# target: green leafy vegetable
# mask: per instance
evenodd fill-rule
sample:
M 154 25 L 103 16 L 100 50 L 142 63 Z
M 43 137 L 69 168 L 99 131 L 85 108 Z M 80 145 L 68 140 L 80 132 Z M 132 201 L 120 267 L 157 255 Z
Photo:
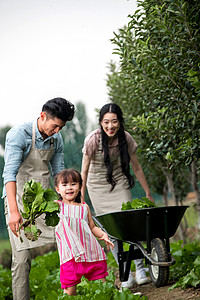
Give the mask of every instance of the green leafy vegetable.
M 157 207 L 156 204 L 151 201 L 146 197 L 142 197 L 141 199 L 133 199 L 132 202 L 128 201 L 129 202 L 125 203 L 123 201 L 121 211 L 133 209 L 139 209 L 151 207 Z
M 42 231 L 36 227 L 36 219 L 40 216 L 45 213 L 45 224 L 48 226 L 55 226 L 58 224 L 59 220 L 57 213 L 59 210 L 59 205 L 53 201 L 58 200 L 59 196 L 51 188 L 43 189 L 41 183 L 37 183 L 34 179 L 29 180 L 31 181 L 25 183 L 23 188 L 23 192 L 22 199 L 24 210 L 23 212 L 21 211 L 22 216 L 25 220 L 19 229 L 24 229 L 25 236 L 30 240 L 33 241 L 37 240 Z

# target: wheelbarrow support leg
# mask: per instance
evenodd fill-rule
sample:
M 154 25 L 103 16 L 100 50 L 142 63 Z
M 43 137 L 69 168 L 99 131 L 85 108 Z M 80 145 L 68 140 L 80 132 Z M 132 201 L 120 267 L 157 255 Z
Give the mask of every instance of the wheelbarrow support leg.
M 165 242 L 166 246 L 166 249 L 168 253 L 168 256 L 170 256 L 170 246 L 169 239 L 168 224 L 168 210 L 165 211 L 164 220 L 165 236 L 166 244 Z
M 120 281 L 127 281 L 128 279 L 131 266 L 131 264 L 133 257 L 134 245 L 130 245 L 129 250 L 128 252 L 124 252 L 123 247 L 123 242 L 119 240 L 118 241 L 118 257 L 119 269 Z M 125 263 L 127 264 L 124 264 Z
M 124 267 L 123 252 L 123 242 L 119 240 L 117 240 L 118 244 L 118 257 L 119 269 L 120 281 L 123 281 L 124 275 Z
M 147 246 L 147 253 L 150 254 L 151 252 L 151 220 L 149 212 L 147 212 L 146 219 L 146 230 Z

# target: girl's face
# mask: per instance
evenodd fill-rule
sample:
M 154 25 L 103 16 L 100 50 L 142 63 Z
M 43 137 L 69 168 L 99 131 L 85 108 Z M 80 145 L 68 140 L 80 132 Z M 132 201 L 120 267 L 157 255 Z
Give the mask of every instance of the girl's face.
M 119 122 L 116 114 L 108 112 L 109 113 L 104 114 L 102 121 L 100 123 L 104 131 L 108 136 L 108 137 L 112 137 L 116 135 L 120 127 L 120 122 Z
M 80 191 L 80 186 L 79 182 L 69 182 L 65 183 L 59 182 L 58 186 L 56 187 L 56 191 L 60 194 L 64 202 L 70 204 L 68 203 L 74 202 L 77 196 Z

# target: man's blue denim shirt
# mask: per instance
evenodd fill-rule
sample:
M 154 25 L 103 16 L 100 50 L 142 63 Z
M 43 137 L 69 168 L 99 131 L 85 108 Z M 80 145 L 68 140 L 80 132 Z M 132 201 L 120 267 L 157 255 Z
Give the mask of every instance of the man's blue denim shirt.
M 54 176 L 64 168 L 63 147 L 63 141 L 60 133 L 56 133 L 51 137 L 49 137 L 44 140 L 38 129 L 37 124 L 37 120 L 34 121 L 15 126 L 9 130 L 6 136 L 5 151 L 4 159 L 5 163 L 3 174 L 4 182 L 3 197 L 6 197 L 5 184 L 11 181 L 16 181 L 16 177 L 19 168 L 21 164 L 27 156 L 31 148 L 32 142 L 32 128 L 33 122 L 36 122 L 35 145 L 35 148 L 40 149 L 49 149 L 51 146 L 50 142 L 52 137 L 54 138 L 53 145 L 54 151 L 53 156 L 50 162 L 52 176 Z

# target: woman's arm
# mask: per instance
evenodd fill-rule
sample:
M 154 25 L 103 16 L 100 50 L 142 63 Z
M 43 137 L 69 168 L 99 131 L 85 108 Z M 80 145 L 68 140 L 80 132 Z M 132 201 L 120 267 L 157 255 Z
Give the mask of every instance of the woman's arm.
M 80 201 L 84 202 L 85 196 L 86 186 L 88 174 L 90 164 L 91 160 L 88 155 L 84 154 L 83 153 L 82 164 L 81 171 L 81 175 L 83 182 L 82 181 L 81 196 L 81 197 L 82 200 Z
M 133 153 L 130 157 L 130 159 L 131 165 L 135 175 L 140 183 L 146 194 L 146 196 L 150 201 L 155 202 L 151 195 L 151 193 L 147 182 L 144 174 L 140 164 L 139 163 L 137 157 L 135 153 Z
M 86 204 L 87 205 L 88 213 L 89 226 L 91 230 L 95 237 L 99 238 L 99 240 L 103 240 L 107 246 L 108 251 L 109 250 L 109 246 L 110 246 L 112 250 L 114 246 L 114 245 L 109 239 L 107 233 L 106 233 L 98 227 L 95 224 L 92 218 L 91 212 L 88 205 Z

